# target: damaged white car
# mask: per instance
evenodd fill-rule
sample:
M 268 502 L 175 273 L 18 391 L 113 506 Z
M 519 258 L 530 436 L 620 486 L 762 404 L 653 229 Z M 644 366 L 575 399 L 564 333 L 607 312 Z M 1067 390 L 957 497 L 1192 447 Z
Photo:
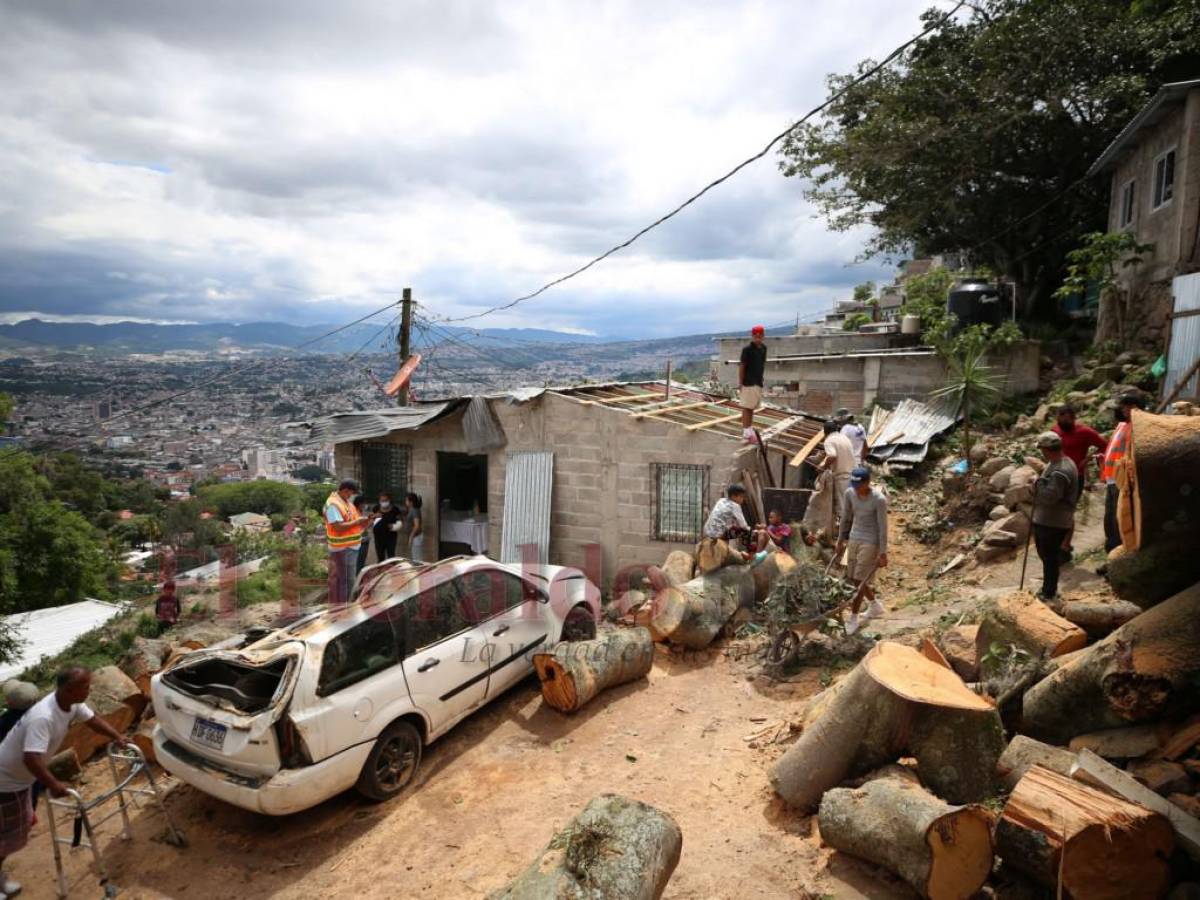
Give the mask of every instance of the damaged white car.
M 599 615 L 599 592 L 579 570 L 554 566 L 523 567 L 500 564 L 485 557 L 459 558 L 425 566 L 395 559 L 362 571 L 357 599 L 345 608 L 315 613 L 233 650 L 214 648 L 193 652 L 152 679 L 152 698 L 158 722 L 153 738 L 159 763 L 172 774 L 210 795 L 255 812 L 282 815 L 303 810 L 352 787 L 376 801 L 396 796 L 414 779 L 424 748 L 473 711 L 525 678 L 533 669 L 531 655 L 556 641 L 592 638 Z

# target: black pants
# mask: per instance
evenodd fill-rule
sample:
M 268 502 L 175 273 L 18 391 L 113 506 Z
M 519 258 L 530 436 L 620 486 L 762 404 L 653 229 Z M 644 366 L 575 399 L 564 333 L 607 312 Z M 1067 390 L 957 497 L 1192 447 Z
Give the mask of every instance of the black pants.
M 365 565 L 369 555 L 370 547 L 370 540 L 361 542 L 357 553 L 355 574 L 359 573 Z
M 1119 490 L 1116 484 L 1106 484 L 1104 517 L 1105 551 L 1110 552 L 1122 543 L 1117 517 L 1117 510 Z
M 1056 597 L 1058 590 L 1058 583 L 1061 564 L 1061 552 L 1062 542 L 1068 533 L 1069 529 L 1034 524 L 1033 531 L 1035 547 L 1043 565 L 1043 580 L 1042 595 L 1048 598 Z
M 376 530 L 375 537 L 375 544 L 378 561 L 381 562 L 396 556 L 397 538 L 397 533 L 389 530 L 382 532 Z

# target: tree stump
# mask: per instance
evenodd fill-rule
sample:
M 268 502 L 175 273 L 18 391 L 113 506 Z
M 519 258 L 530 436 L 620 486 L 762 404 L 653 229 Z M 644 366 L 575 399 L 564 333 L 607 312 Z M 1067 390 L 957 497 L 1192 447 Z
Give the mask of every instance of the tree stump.
M 951 806 L 923 789 L 914 779 L 897 774 L 886 774 L 854 789 L 840 788 L 827 791 L 819 804 L 819 827 L 822 841 L 838 850 L 867 860 L 898 874 L 922 896 L 936 900 L 964 900 L 975 895 L 990 874 L 992 863 L 991 817 L 979 806 Z
M 1128 455 L 1122 463 L 1125 486 L 1122 490 L 1119 502 L 1132 526 L 1131 533 L 1122 532 L 1123 544 L 1130 551 L 1152 546 L 1161 539 L 1200 538 L 1200 417 L 1162 416 L 1135 409 L 1131 413 L 1131 422 Z
M 1004 862 L 1050 889 L 1061 883 L 1065 895 L 1078 900 L 1121 900 L 1132 897 L 1162 897 L 1166 893 L 1170 880 L 1168 858 L 1175 843 L 1172 828 L 1166 817 L 1035 765 L 1015 786 L 996 828 L 996 850 Z
M 658 900 L 679 861 L 682 845 L 682 834 L 675 820 L 668 814 L 642 803 L 613 794 L 602 794 L 594 799 L 563 829 L 556 834 L 538 858 L 506 887 L 489 895 L 489 900 L 595 900 L 599 898 L 621 898 L 625 900 Z
M 877 645 L 846 677 L 814 699 L 806 711 L 805 726 L 798 741 L 777 761 L 769 776 L 776 791 L 787 803 L 801 809 L 812 809 L 826 791 L 844 780 L 896 760 L 906 748 L 917 756 L 920 768 L 922 752 L 926 757 L 921 777 L 930 778 L 933 789 L 977 801 L 988 794 L 997 758 L 1003 748 L 998 713 L 989 701 L 969 690 L 952 671 L 901 645 L 885 642 Z
M 636 627 L 607 632 L 593 640 L 559 643 L 550 652 L 534 654 L 532 660 L 541 684 L 544 701 L 561 712 L 575 712 L 605 689 L 645 676 L 651 669 L 655 652 L 651 634 L 646 628 Z
M 1133 619 L 1102 640 L 1083 651 L 1028 690 L 1023 697 L 1022 732 L 1059 745 L 1080 734 L 1200 711 L 1200 691 L 1194 689 L 1200 670 L 1200 588 L 1199 583 Z

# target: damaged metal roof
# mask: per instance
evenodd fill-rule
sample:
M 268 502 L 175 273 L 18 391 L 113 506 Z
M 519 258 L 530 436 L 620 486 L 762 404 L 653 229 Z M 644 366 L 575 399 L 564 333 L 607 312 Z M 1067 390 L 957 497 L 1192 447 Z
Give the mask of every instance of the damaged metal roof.
M 942 398 L 928 403 L 906 398 L 892 411 L 877 406 L 873 412 L 868 430 L 868 457 L 877 462 L 885 462 L 896 467 L 909 467 L 923 461 L 927 455 L 929 442 L 935 437 L 951 429 L 958 421 L 958 401 L 950 398 Z
M 421 403 L 410 406 L 338 413 L 298 424 L 310 428 L 308 443 L 340 443 L 381 437 L 396 431 L 416 429 L 443 416 L 458 406 L 460 401 L 452 400 L 443 402 Z
M 0 680 L 14 677 L 46 656 L 53 656 L 63 651 L 82 635 L 104 624 L 123 611 L 124 606 L 94 599 L 86 599 L 79 602 L 5 616 L 4 621 L 24 643 L 15 659 L 0 667 Z

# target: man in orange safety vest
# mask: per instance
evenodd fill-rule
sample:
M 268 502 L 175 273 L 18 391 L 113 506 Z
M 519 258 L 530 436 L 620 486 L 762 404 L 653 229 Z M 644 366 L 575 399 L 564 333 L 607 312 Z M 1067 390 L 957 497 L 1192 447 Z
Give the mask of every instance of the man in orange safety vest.
M 338 489 L 329 495 L 324 506 L 324 517 L 329 557 L 329 604 L 336 605 L 348 603 L 355 573 L 355 566 L 359 545 L 369 520 L 361 514 L 354 501 L 359 492 L 358 483 L 350 478 L 340 482 Z

